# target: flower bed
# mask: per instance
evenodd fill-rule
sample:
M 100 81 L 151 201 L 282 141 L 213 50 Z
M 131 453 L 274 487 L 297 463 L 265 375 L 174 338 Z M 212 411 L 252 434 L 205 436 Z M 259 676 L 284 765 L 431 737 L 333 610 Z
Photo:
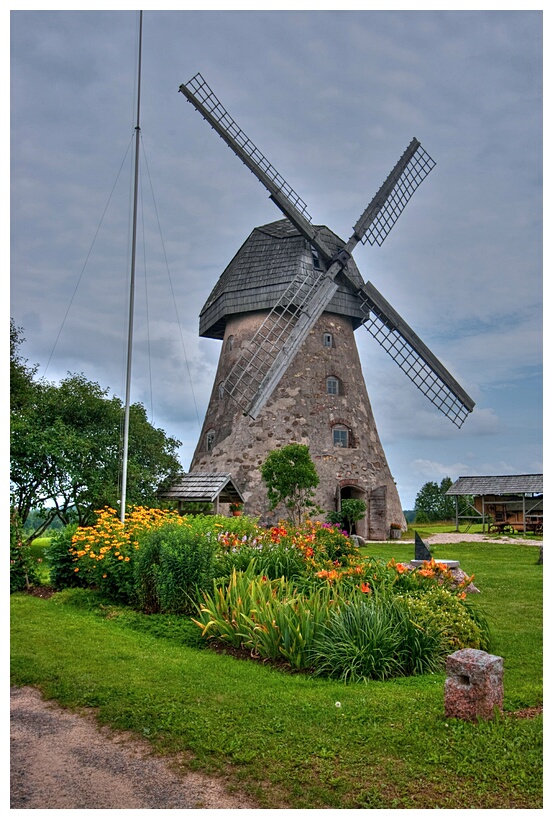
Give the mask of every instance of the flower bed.
M 413 570 L 399 562 L 362 557 L 355 543 L 338 526 L 309 521 L 297 528 L 283 524 L 266 530 L 249 517 L 190 516 L 139 507 L 131 511 L 123 527 L 112 508 L 100 512 L 95 526 L 75 531 L 69 552 L 81 584 L 96 587 L 112 599 L 151 613 L 191 614 L 205 638 L 250 651 L 254 657 L 287 663 L 291 668 L 353 680 L 379 678 L 430 671 L 440 668 L 446 652 L 453 647 L 487 647 L 487 627 L 466 600 L 465 584 L 454 585 L 448 567 L 432 560 Z

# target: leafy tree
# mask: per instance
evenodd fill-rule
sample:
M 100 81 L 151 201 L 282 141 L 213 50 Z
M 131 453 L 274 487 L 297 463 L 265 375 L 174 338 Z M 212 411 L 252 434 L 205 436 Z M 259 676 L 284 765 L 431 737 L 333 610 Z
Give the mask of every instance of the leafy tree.
M 267 457 L 261 468 L 261 476 L 267 488 L 271 509 L 275 509 L 280 503 L 284 504 L 290 513 L 292 522 L 298 525 L 302 523 L 309 510 L 316 511 L 317 507 L 313 500 L 315 494 L 314 489 L 319 485 L 319 478 L 310 456 L 308 446 L 296 443 L 292 443 L 279 449 L 273 450 Z
M 447 490 L 451 487 L 452 483 L 451 478 L 445 477 L 439 485 L 435 482 L 429 482 L 425 483 L 417 495 L 415 501 L 415 513 L 414 522 L 419 523 L 430 522 L 444 520 L 452 520 L 455 516 L 455 499 L 451 496 L 446 496 Z
M 86 526 L 94 522 L 94 511 L 107 505 L 116 508 L 120 494 L 121 451 L 123 412 L 122 402 L 95 383 L 87 380 L 83 374 L 69 374 L 59 385 L 33 381 L 35 370 L 28 368 L 16 351 L 22 337 L 11 324 L 11 364 L 16 376 L 12 385 L 11 437 L 11 467 L 10 472 L 12 503 L 22 523 L 26 523 L 31 512 L 39 514 L 41 522 L 35 526 L 30 538 L 42 533 L 56 517 L 65 525 L 74 522 Z M 137 403 L 130 406 L 129 451 L 127 474 L 127 500 L 128 504 L 157 505 L 157 490 L 182 470 L 175 454 L 180 442 L 150 424 L 143 406 Z
M 22 334 L 22 328 L 18 328 L 11 317 L 10 322 L 10 410 L 11 414 L 21 411 L 33 401 L 38 386 L 34 380 L 38 367 L 29 367 L 26 359 L 22 358 L 18 350 L 25 340 Z

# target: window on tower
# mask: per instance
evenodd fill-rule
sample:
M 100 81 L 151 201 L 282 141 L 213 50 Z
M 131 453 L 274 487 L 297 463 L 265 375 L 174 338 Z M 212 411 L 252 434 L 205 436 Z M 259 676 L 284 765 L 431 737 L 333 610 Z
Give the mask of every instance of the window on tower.
M 229 351 L 233 349 L 234 343 L 234 335 L 229 335 L 227 339 L 226 345 L 226 349 Z
M 213 449 L 215 441 L 215 430 L 209 430 L 206 434 L 206 448 L 207 452 L 211 452 Z
M 326 390 L 327 394 L 332 395 L 339 395 L 340 391 L 340 386 L 339 379 L 333 376 L 331 376 L 326 378 Z
M 323 346 L 328 347 L 332 347 L 333 345 L 333 337 L 331 333 L 324 333 L 323 336 Z
M 349 439 L 349 431 L 347 427 L 341 424 L 339 425 L 335 425 L 332 430 L 333 436 L 333 444 L 335 447 L 348 448 L 350 444 Z

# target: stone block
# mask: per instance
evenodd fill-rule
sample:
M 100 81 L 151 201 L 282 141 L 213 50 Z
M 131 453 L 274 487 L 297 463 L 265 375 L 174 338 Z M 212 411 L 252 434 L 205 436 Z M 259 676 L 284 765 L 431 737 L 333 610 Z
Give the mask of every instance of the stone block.
M 445 716 L 474 722 L 479 718 L 485 720 L 492 719 L 496 710 L 501 711 L 503 704 L 503 658 L 475 649 L 461 649 L 446 658 L 445 706 Z

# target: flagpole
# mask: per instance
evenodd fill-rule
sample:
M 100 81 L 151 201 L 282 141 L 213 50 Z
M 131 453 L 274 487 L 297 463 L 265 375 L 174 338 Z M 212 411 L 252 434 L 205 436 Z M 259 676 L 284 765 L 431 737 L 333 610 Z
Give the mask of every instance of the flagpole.
M 121 498 L 121 523 L 125 522 L 127 483 L 130 405 L 131 377 L 134 313 L 134 302 L 136 255 L 137 219 L 139 178 L 140 111 L 141 89 L 142 34 L 142 11 L 140 11 L 139 26 L 138 73 L 137 102 L 137 117 L 135 131 L 134 195 L 133 210 L 131 267 L 128 330 L 126 380 L 126 391 L 124 427 Z

